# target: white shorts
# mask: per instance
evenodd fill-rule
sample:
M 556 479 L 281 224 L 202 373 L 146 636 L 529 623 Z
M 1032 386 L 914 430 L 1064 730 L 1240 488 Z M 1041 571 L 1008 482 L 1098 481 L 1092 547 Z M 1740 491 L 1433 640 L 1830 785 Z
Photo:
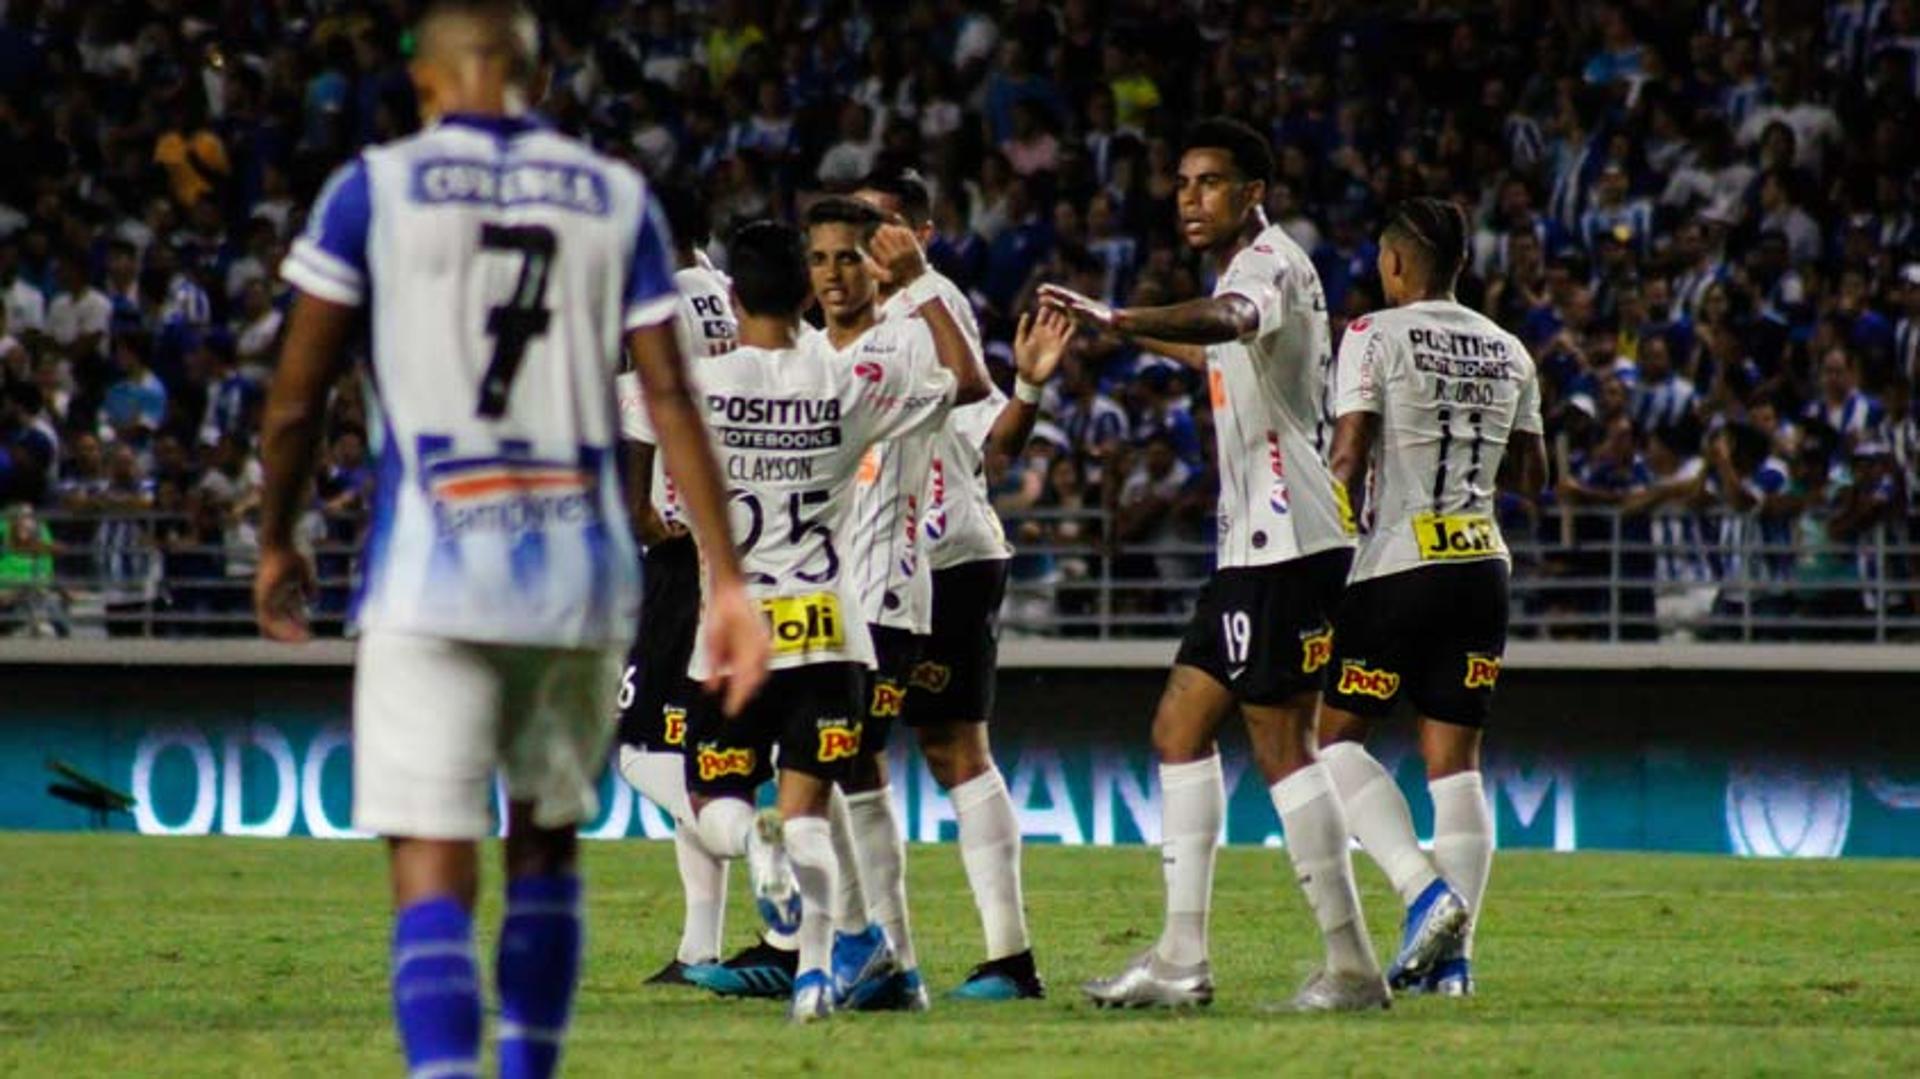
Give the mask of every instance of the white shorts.
M 615 726 L 614 701 L 624 650 L 582 650 L 476 643 L 374 631 L 361 638 L 357 652 L 353 718 L 354 820 L 356 828 L 384 836 L 436 839 L 476 839 L 496 834 L 494 775 L 502 774 L 509 801 L 532 803 L 535 826 L 555 829 L 591 820 L 600 811 L 596 788 Z

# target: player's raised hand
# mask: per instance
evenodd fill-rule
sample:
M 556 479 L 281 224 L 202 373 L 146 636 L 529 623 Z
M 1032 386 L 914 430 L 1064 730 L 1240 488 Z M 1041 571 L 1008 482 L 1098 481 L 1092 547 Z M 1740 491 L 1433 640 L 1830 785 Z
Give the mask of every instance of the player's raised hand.
M 292 547 L 262 547 L 259 552 L 253 595 L 256 618 L 264 636 L 272 640 L 290 643 L 300 643 L 311 639 L 307 610 L 308 602 L 318 587 L 312 562 L 303 554 Z
M 1014 356 L 1018 376 L 1030 385 L 1042 386 L 1050 379 L 1064 356 L 1076 327 L 1072 318 L 1058 308 L 1042 306 L 1038 311 L 1023 314 L 1017 328 L 1014 344 Z
M 869 264 L 869 272 L 889 287 L 897 290 L 910 284 L 926 270 L 925 258 L 917 239 L 909 228 L 898 224 L 886 223 L 879 226 L 868 242 L 865 253 Z
M 1114 323 L 1114 310 L 1110 305 L 1061 286 L 1053 284 L 1043 284 L 1038 291 L 1038 298 L 1043 308 L 1061 312 L 1079 323 L 1109 329 Z
M 738 715 L 757 694 L 766 677 L 771 648 L 767 623 L 740 580 L 711 583 L 705 620 L 706 644 L 710 673 L 704 685 L 710 693 L 723 693 L 723 712 L 730 717 Z

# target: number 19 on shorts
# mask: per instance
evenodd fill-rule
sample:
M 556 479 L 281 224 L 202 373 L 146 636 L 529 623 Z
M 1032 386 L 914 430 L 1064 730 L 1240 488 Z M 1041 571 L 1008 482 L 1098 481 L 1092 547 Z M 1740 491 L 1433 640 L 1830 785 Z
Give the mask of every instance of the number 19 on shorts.
M 1228 664 L 1238 666 L 1246 664 L 1250 653 L 1251 627 L 1249 615 L 1244 611 L 1229 611 L 1221 615 L 1223 649 Z

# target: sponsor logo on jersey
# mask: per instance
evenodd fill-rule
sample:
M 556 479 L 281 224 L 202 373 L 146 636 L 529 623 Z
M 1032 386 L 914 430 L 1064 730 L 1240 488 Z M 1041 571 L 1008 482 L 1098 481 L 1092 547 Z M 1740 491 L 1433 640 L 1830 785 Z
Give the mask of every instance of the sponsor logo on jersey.
M 729 775 L 750 776 L 755 768 L 755 752 L 749 748 L 718 748 L 709 743 L 700 745 L 695 754 L 696 773 L 701 780 L 707 782 Z
M 903 533 L 904 550 L 897 567 L 901 577 L 911 578 L 917 567 L 917 541 L 919 529 L 917 496 L 908 493 L 905 498 L 901 525 Z
M 924 661 L 915 665 L 909 676 L 909 685 L 913 688 L 935 693 L 944 692 L 951 681 L 952 671 L 950 666 L 930 661 Z
M 931 463 L 930 504 L 924 523 L 925 534 L 932 541 L 938 542 L 944 535 L 947 529 L 947 517 L 945 507 L 946 485 L 943 462 L 936 457 Z
M 609 212 L 610 202 L 607 181 L 601 173 L 587 166 L 546 162 L 525 162 L 503 165 L 482 161 L 439 158 L 419 162 L 414 168 L 410 195 L 414 201 L 427 204 L 460 203 L 506 206 L 543 205 L 600 217 Z
M 1365 332 L 1371 324 L 1371 316 L 1363 316 L 1349 324 L 1348 328 L 1350 332 Z
M 1391 700 L 1398 691 L 1401 679 L 1399 673 L 1369 669 L 1360 661 L 1346 660 L 1342 662 L 1341 673 L 1336 692 L 1342 694 L 1367 696 L 1382 700 Z
M 1208 372 L 1210 401 L 1213 409 L 1217 412 L 1227 409 L 1228 397 L 1224 372 L 1217 367 L 1210 367 Z
M 1269 430 L 1267 436 L 1269 462 L 1272 479 L 1269 495 L 1270 507 L 1278 514 L 1288 514 L 1290 507 L 1290 495 L 1285 478 L 1284 464 L 1279 436 L 1276 432 Z
M 1302 660 L 1301 669 L 1303 674 L 1311 674 L 1323 668 L 1331 660 L 1333 640 L 1333 631 L 1331 627 L 1323 625 L 1321 628 L 1301 634 Z
M 1497 681 L 1501 667 L 1501 657 L 1480 653 L 1468 653 L 1463 684 L 1467 689 L 1486 688 L 1493 688 Z
M 878 446 L 869 448 L 861 457 L 856 478 L 857 484 L 862 487 L 872 486 L 878 479 L 881 467 L 881 452 Z
M 792 656 L 824 651 L 838 651 L 845 647 L 844 622 L 838 596 L 829 591 L 796 596 L 770 597 L 759 599 L 759 605 L 768 622 L 772 638 L 772 649 L 775 656 Z
M 677 746 L 684 745 L 687 722 L 686 710 L 679 706 L 669 705 L 663 708 L 662 720 L 663 726 L 662 740 L 665 744 Z
M 898 717 L 902 714 L 907 693 L 906 687 L 891 681 L 876 681 L 874 686 L 868 713 L 875 718 L 885 718 Z
M 1499 531 L 1489 514 L 1439 514 L 1428 512 L 1413 516 L 1413 530 L 1420 558 L 1426 561 L 1480 558 L 1500 553 L 1502 549 Z
M 871 383 L 877 383 L 883 380 L 885 371 L 881 364 L 871 361 L 862 361 L 854 364 L 852 369 L 855 376 Z
M 856 757 L 860 751 L 863 729 L 862 724 L 841 719 L 825 721 L 818 731 L 819 742 L 817 760 L 822 763 Z
M 793 451 L 837 448 L 842 442 L 840 402 L 836 399 L 786 399 L 716 394 L 706 395 L 706 408 L 716 438 L 726 449 Z
M 575 463 L 510 456 L 482 456 L 463 458 L 444 457 L 423 461 L 425 481 L 438 533 L 453 537 L 475 532 L 538 532 L 554 525 L 574 525 L 590 522 L 598 516 L 592 493 L 594 483 L 590 474 Z

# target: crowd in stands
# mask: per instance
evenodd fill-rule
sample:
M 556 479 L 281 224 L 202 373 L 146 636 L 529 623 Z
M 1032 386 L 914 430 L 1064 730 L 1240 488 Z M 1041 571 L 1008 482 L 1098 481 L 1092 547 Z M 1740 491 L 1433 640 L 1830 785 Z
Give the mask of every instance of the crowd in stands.
M 1130 305 L 1202 296 L 1213 274 L 1177 241 L 1172 203 L 1182 127 L 1194 117 L 1229 113 L 1271 133 L 1279 168 L 1265 207 L 1317 264 L 1336 330 L 1380 304 L 1372 238 L 1386 206 L 1422 192 L 1458 199 L 1477 229 L 1461 296 L 1524 338 L 1540 368 L 1556 474 L 1550 489 L 1510 504 L 1510 535 L 1548 540 L 1557 553 L 1521 568 L 1543 579 L 1633 574 L 1720 612 L 1808 617 L 1862 613 L 1866 589 L 1793 590 L 1784 584 L 1914 576 L 1909 560 L 1874 553 L 1909 541 L 1920 478 L 1920 427 L 1911 408 L 1920 340 L 1920 0 L 1229 2 L 1222 0 L 656 0 L 540 3 L 553 79 L 542 112 L 655 177 L 705 191 L 715 234 L 879 174 L 914 168 L 936 191 L 932 262 L 967 290 L 1003 378 L 1013 320 L 1043 280 Z M 327 173 L 363 145 L 403 135 L 418 123 L 406 66 L 418 0 L 0 0 L 0 506 L 0 607 L 50 578 L 90 578 L 105 610 L 135 620 L 159 610 L 244 620 L 258 487 L 257 418 L 290 295 L 275 270 Z M 1023 547 L 1014 594 L 1036 614 L 1087 612 L 1075 578 L 1182 582 L 1204 572 L 1216 475 L 1207 396 L 1193 371 L 1119 341 L 1080 336 L 1029 453 L 992 464 L 998 499 Z M 305 536 L 324 551 L 356 540 L 371 488 L 363 395 L 353 382 L 338 392 Z M 1528 600 L 1549 611 L 1591 612 L 1601 593 L 1573 586 Z M 1186 593 L 1142 586 L 1126 605 L 1144 614 L 1178 609 Z M 343 610 L 347 559 L 335 555 L 325 604 Z M 1627 605 L 1652 610 L 1654 587 Z

